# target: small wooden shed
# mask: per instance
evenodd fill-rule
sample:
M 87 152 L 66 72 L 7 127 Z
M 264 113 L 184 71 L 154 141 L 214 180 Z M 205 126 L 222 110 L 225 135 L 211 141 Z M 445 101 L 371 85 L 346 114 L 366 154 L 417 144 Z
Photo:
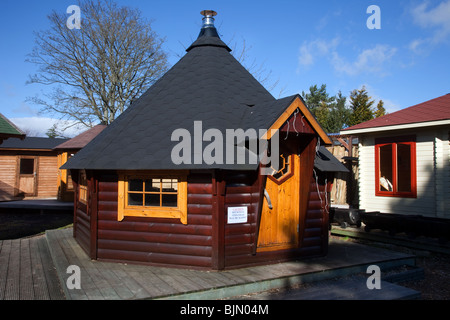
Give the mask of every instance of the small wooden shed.
M 276 99 L 231 55 L 229 47 L 221 40 L 213 24 L 215 12 L 204 11 L 203 25 L 197 39 L 187 50 L 187 54 L 130 107 L 90 143 L 69 160 L 62 168 L 71 170 L 75 185 L 74 218 L 74 237 L 92 259 L 218 270 L 308 257 L 326 255 L 328 247 L 328 215 L 326 201 L 331 179 L 327 180 L 329 157 L 316 158 L 321 145 L 331 144 L 329 138 L 311 114 L 299 95 Z M 264 157 L 255 162 L 250 161 L 256 141 L 271 144 Z M 270 164 L 261 160 L 270 155 Z M 244 161 L 236 155 L 240 153 L 246 157 Z M 278 166 L 270 168 L 276 161 Z
M 4 140 L 8 139 L 9 138 L 18 138 L 23 140 L 24 139 L 26 135 L 13 123 L 9 120 L 2 114 L 0 112 L 0 144 L 2 144 Z
M 3 142 L 0 146 L 0 201 L 17 200 L 27 198 L 56 198 L 57 194 L 57 176 L 58 172 L 57 161 L 57 152 L 53 150 L 55 146 L 67 140 L 64 139 L 48 138 L 31 137 L 27 137 L 22 140 L 16 139 L 9 139 Z
M 85 146 L 99 134 L 107 126 L 99 124 L 85 131 L 71 139 L 62 143 L 54 148 L 58 155 L 57 158 L 57 164 L 58 168 L 59 168 L 66 163 L 68 159 L 74 155 Z M 74 200 L 74 195 L 72 179 L 69 170 L 61 169 L 58 169 L 58 173 L 57 184 L 58 192 L 57 199 L 61 201 L 70 201 L 70 202 Z
M 398 111 L 345 129 L 340 133 L 358 136 L 359 140 L 359 208 L 368 211 L 377 211 L 388 214 L 411 215 L 418 215 L 426 217 L 450 219 L 450 94 L 441 96 Z

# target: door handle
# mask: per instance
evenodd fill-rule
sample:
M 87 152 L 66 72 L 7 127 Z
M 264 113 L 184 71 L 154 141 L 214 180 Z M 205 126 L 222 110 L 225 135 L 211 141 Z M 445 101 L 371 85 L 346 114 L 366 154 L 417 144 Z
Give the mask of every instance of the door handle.
M 264 191 L 264 195 L 268 203 L 268 205 L 269 209 L 273 209 L 273 207 L 271 201 L 270 196 L 267 190 L 265 188 Z

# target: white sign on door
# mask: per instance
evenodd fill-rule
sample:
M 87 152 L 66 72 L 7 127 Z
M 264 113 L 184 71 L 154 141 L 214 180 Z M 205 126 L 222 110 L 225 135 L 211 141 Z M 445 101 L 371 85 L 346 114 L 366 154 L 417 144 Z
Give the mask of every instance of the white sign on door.
M 227 220 L 228 224 L 242 223 L 246 223 L 247 222 L 248 212 L 248 208 L 245 206 L 241 207 L 229 207 L 228 210 L 228 218 Z

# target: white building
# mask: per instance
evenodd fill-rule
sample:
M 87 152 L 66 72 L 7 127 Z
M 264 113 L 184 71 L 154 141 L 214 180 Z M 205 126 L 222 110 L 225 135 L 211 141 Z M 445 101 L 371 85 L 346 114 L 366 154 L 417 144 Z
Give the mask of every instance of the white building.
M 442 96 L 369 121 L 342 130 L 341 134 L 359 136 L 359 208 L 368 211 L 379 211 L 383 213 L 391 213 L 417 215 L 450 219 L 450 148 L 449 144 L 450 128 L 450 94 Z

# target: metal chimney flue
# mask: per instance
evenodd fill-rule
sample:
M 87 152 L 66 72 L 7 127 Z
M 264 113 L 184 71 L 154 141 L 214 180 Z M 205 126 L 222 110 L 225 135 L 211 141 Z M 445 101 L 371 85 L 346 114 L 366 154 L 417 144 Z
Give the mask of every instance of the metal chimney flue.
M 214 28 L 214 16 L 218 15 L 216 14 L 218 13 L 212 10 L 204 10 L 199 13 L 205 17 L 201 20 L 203 20 L 203 23 L 202 28 Z

